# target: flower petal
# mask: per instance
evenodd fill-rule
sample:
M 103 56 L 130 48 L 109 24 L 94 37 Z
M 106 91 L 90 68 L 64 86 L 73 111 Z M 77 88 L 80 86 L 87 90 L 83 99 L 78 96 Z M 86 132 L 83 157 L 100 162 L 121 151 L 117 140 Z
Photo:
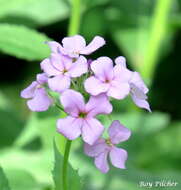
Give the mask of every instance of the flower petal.
M 83 96 L 78 92 L 68 89 L 70 90 L 67 90 L 62 94 L 60 98 L 61 102 L 61 103 L 63 106 L 66 112 L 75 117 L 77 117 L 80 111 L 84 111 L 85 109 L 85 105 Z
M 34 93 L 36 88 L 38 84 L 36 81 L 33 81 L 28 87 L 21 91 L 21 97 L 23 98 L 27 98 L 25 99 L 29 98 L 33 98 L 34 97 Z
M 63 91 L 67 90 L 70 86 L 70 78 L 66 76 L 62 75 L 59 75 L 52 78 L 49 78 L 48 81 L 48 85 L 50 89 L 56 92 L 62 93 Z
M 30 110 L 37 112 L 46 111 L 52 103 L 52 101 L 48 96 L 48 95 L 45 90 L 44 88 L 40 88 L 36 89 L 34 96 L 34 98 L 30 100 L 27 101 L 27 104 Z
M 103 173 L 107 173 L 109 171 L 109 167 L 107 159 L 108 153 L 108 151 L 106 151 L 100 154 L 96 157 L 95 156 L 95 161 L 94 162 L 97 168 Z
M 85 80 L 84 85 L 86 91 L 92 95 L 97 96 L 95 95 L 99 95 L 99 94 L 107 91 L 109 87 L 109 84 L 105 83 L 104 83 L 95 77 L 93 76 Z
M 50 42 L 45 42 L 50 48 L 51 52 L 54 53 L 58 53 L 59 51 L 59 49 L 61 46 L 58 42 L 54 41 L 48 41 Z
M 148 89 L 144 83 L 144 82 L 141 77 L 139 73 L 137 72 L 133 72 L 130 82 L 130 84 L 133 84 L 143 91 L 146 95 L 147 91 L 148 93 Z
M 123 149 L 115 147 L 112 147 L 112 148 L 109 155 L 110 157 L 110 158 L 112 165 L 118 168 L 125 169 L 126 167 L 125 168 L 125 163 L 127 159 L 127 152 Z
M 123 99 L 129 94 L 130 88 L 129 84 L 125 82 L 122 82 L 118 80 L 117 81 L 115 80 L 111 82 L 111 86 L 108 91 L 107 94 L 107 95 L 116 99 Z
M 59 75 L 62 71 L 63 73 L 64 68 L 63 55 L 59 54 L 52 53 L 50 57 L 50 61 L 53 68 L 56 69 L 59 73 Z
M 130 137 L 131 133 L 131 131 L 127 128 L 125 127 L 121 124 L 120 123 L 118 120 L 114 120 L 108 130 L 109 135 L 112 143 L 115 144 L 119 144 L 121 142 L 125 141 Z
M 126 61 L 125 57 L 121 56 L 120 56 L 116 58 L 115 61 L 116 64 L 120 64 L 121 66 L 126 67 Z
M 71 68 L 69 69 L 68 74 L 72 77 L 80 77 L 80 76 L 88 71 L 88 66 L 86 58 L 82 56 L 80 56 L 77 61 L 73 63 Z
M 107 96 L 105 94 L 101 94 L 97 96 L 91 96 L 87 104 L 86 105 L 86 110 L 88 113 L 87 117 L 93 117 L 99 114 L 108 114 L 112 112 L 112 106 L 109 101 Z
M 85 154 L 91 157 L 95 157 L 99 155 L 100 153 L 104 152 L 107 148 L 108 147 L 107 144 L 106 144 L 104 139 L 101 138 L 99 139 L 92 145 L 90 145 L 86 143 L 84 145 L 84 150 Z
M 62 41 L 63 46 L 64 50 L 63 54 L 64 53 L 66 55 L 68 55 L 73 58 L 74 57 L 78 57 L 80 53 L 81 50 L 85 48 L 86 44 L 85 40 L 82 36 L 78 35 L 75 35 L 71 37 L 65 37 Z
M 113 71 L 114 73 L 115 78 L 117 78 L 120 80 L 118 81 L 125 82 L 129 82 L 133 74 L 134 73 L 126 68 L 127 67 L 122 66 L 122 64 L 116 64 L 114 67 Z
M 54 67 L 53 66 L 49 58 L 44 59 L 41 63 L 40 62 L 41 68 L 48 76 L 55 76 L 60 74 L 60 71 Z
M 79 119 L 69 116 L 67 117 L 62 119 L 59 119 L 57 122 L 57 131 L 70 140 L 73 140 L 80 136 L 81 132 L 82 121 L 83 120 Z
M 84 142 L 89 143 L 87 144 L 93 145 L 98 139 L 101 135 L 103 133 L 104 129 L 103 125 L 96 119 L 92 118 L 87 118 L 86 120 L 85 118 L 82 128 L 82 135 Z
M 40 73 L 42 74 L 37 74 L 36 79 L 37 77 L 37 81 L 39 84 L 43 84 L 47 83 L 48 79 L 47 75 L 45 74 L 47 73 Z
M 146 109 L 150 112 L 151 112 L 151 110 L 149 104 L 146 99 L 144 100 L 145 99 L 140 99 L 135 96 L 136 95 L 131 95 L 132 98 L 134 102 L 138 107 Z
M 107 80 L 111 80 L 113 77 L 113 64 L 112 60 L 108 57 L 101 57 L 91 63 L 91 68 L 93 71 L 96 77 L 105 82 Z
M 130 93 L 132 94 L 139 99 L 145 100 L 146 98 L 147 100 L 147 96 L 142 89 L 138 88 L 134 83 L 130 83 L 130 87 L 131 89 Z
M 95 51 L 104 45 L 105 45 L 105 41 L 102 37 L 98 36 L 95 36 L 94 38 L 85 48 L 80 51 L 81 54 L 88 55 Z

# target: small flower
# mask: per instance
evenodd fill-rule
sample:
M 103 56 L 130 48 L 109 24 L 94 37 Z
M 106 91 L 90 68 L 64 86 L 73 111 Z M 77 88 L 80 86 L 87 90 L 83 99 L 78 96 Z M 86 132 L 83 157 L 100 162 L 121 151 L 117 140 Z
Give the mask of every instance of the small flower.
M 141 78 L 138 72 L 133 72 L 127 69 L 126 66 L 126 61 L 124 57 L 120 56 L 115 59 L 116 66 L 114 67 L 117 67 L 118 73 L 119 71 L 121 76 L 122 70 L 126 70 L 126 72 L 128 72 L 130 76 L 129 82 L 130 90 L 130 94 L 135 104 L 139 107 L 144 108 L 151 112 L 151 110 L 148 102 L 147 101 L 147 97 L 148 89 Z
M 86 57 L 80 56 L 74 63 L 72 59 L 66 56 L 60 54 L 54 53 L 52 53 L 50 58 L 48 58 L 42 61 L 41 64 L 41 68 L 48 76 L 48 84 L 51 90 L 55 91 L 60 93 L 69 88 L 71 83 L 71 78 L 73 78 L 78 77 L 87 72 L 88 68 Z
M 94 117 L 99 114 L 108 114 L 112 112 L 112 106 L 109 102 L 107 96 L 103 94 L 101 94 L 98 96 L 91 96 L 87 104 L 84 103 L 84 100 L 82 95 L 78 92 L 68 89 L 70 90 L 67 90 L 61 95 L 60 100 L 65 110 L 69 115 L 65 118 L 57 120 L 57 128 L 58 132 L 62 134 L 67 138 L 71 140 L 73 140 L 82 135 L 84 141 L 92 145 L 100 136 L 103 132 L 104 128 L 102 124 Z
M 107 159 L 108 155 L 113 166 L 117 167 L 118 168 L 125 169 L 125 163 L 127 159 L 127 153 L 124 149 L 120 148 L 117 148 L 115 145 L 127 140 L 130 136 L 131 135 L 131 131 L 122 125 L 120 123 L 118 120 L 114 120 L 108 130 L 109 136 L 109 138 L 107 139 L 100 138 L 92 145 L 85 143 L 84 148 L 84 150 L 85 154 L 91 157 L 95 157 L 95 162 L 94 162 L 96 166 L 102 173 L 106 173 L 109 171 L 109 167 Z
M 28 99 L 31 99 L 27 101 L 27 104 L 30 110 L 38 112 L 42 111 L 46 111 L 52 103 L 52 101 L 49 97 L 44 87 L 42 86 L 47 82 L 47 78 L 46 74 L 42 73 L 37 75 L 37 80 L 32 82 L 27 88 L 22 91 L 21 92 L 21 97 Z
M 65 55 L 67 55 L 72 58 L 78 58 L 80 54 L 84 55 L 88 55 L 92 53 L 101 47 L 105 44 L 105 40 L 101 37 L 99 36 L 95 36 L 93 40 L 86 46 L 86 42 L 84 38 L 80 35 L 76 35 L 69 37 L 65 37 L 62 41 L 63 47 L 62 45 L 58 43 L 53 41 L 51 42 L 47 42 L 48 46 L 49 45 L 52 52 L 60 52 Z
M 123 68 L 121 72 L 117 69 L 117 66 L 113 67 L 113 63 L 111 59 L 108 57 L 101 57 L 96 60 L 92 62 L 90 66 L 95 75 L 90 77 L 85 81 L 84 86 L 87 92 L 95 96 L 101 93 L 106 93 L 108 97 L 109 96 L 118 99 L 122 99 L 128 95 L 130 90 L 130 85 L 129 87 L 128 81 L 130 77 L 130 72 Z

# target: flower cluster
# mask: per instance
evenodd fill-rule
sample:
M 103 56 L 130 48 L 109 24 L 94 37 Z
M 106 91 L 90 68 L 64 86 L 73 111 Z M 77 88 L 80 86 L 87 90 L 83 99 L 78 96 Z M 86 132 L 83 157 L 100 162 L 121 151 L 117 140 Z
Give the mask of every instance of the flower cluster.
M 43 60 L 40 64 L 43 73 L 37 75 L 36 81 L 32 82 L 28 87 L 21 92 L 21 97 L 29 99 L 27 102 L 29 109 L 37 112 L 46 110 L 55 103 L 55 98 L 51 95 L 50 91 L 57 92 L 60 96 L 60 106 L 67 114 L 66 118 L 62 118 L 57 121 L 57 131 L 63 135 L 69 140 L 73 140 L 81 136 L 85 143 L 84 148 L 85 154 L 91 157 L 95 157 L 95 165 L 101 172 L 106 173 L 109 169 L 107 161 L 107 157 L 109 153 L 110 160 L 115 167 L 124 169 L 127 158 L 127 152 L 124 150 L 115 146 L 121 142 L 127 140 L 130 136 L 131 132 L 118 121 L 113 121 L 108 130 L 109 138 L 105 139 L 101 137 L 104 131 L 104 127 L 96 117 L 97 115 L 102 114 L 109 115 L 113 110 L 110 99 L 114 99 L 121 100 L 130 94 L 134 102 L 138 107 L 146 109 L 151 112 L 147 98 L 148 89 L 141 78 L 139 73 L 131 71 L 126 67 L 126 62 L 125 58 L 121 56 L 116 58 L 114 62 L 108 57 L 104 56 L 97 59 L 96 60 L 86 59 L 85 55 L 89 55 L 104 45 L 105 41 L 102 37 L 96 36 L 87 46 L 83 36 L 77 35 L 71 37 L 67 37 L 62 40 L 62 44 L 52 41 L 47 43 L 51 50 L 50 57 Z

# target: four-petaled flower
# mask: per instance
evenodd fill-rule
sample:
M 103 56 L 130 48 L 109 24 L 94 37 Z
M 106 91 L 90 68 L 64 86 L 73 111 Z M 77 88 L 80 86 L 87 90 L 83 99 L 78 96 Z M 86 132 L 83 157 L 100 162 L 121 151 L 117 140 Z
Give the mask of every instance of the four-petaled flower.
M 92 145 L 85 143 L 84 148 L 84 150 L 85 154 L 91 157 L 95 157 L 95 164 L 98 169 L 103 173 L 107 173 L 109 171 L 109 167 L 107 159 L 108 155 L 109 155 L 112 165 L 118 168 L 125 169 L 125 162 L 127 159 L 127 153 L 124 149 L 120 148 L 118 148 L 114 145 L 120 144 L 118 143 L 125 141 L 130 137 L 131 133 L 131 131 L 122 125 L 120 123 L 118 120 L 114 120 L 108 130 L 109 136 L 109 138 L 107 139 L 100 138 Z
M 120 73 L 120 76 L 123 71 L 126 72 L 129 77 L 129 81 L 128 81 L 130 88 L 130 94 L 135 104 L 139 107 L 144 108 L 151 112 L 151 110 L 148 102 L 147 101 L 147 97 L 148 89 L 141 78 L 138 72 L 133 72 L 127 69 L 126 66 L 126 59 L 124 57 L 120 56 L 115 59 L 116 67 L 118 67 L 118 73 Z
M 48 42 L 47 43 L 50 47 L 52 52 L 58 53 L 58 52 L 68 56 L 72 58 L 78 58 L 80 54 L 81 55 L 88 55 L 92 53 L 101 47 L 105 44 L 105 40 L 103 38 L 99 36 L 95 36 L 93 40 L 86 46 L 86 42 L 84 38 L 80 35 L 76 35 L 69 37 L 65 37 L 62 41 L 62 45 L 54 41 Z
M 52 53 L 50 58 L 47 58 L 41 62 L 41 69 L 49 76 L 48 83 L 49 86 L 52 90 L 60 93 L 69 88 L 71 83 L 71 78 L 79 77 L 83 74 L 87 72 L 88 68 L 87 61 L 85 57 L 81 56 L 74 62 L 72 59 L 66 56 L 56 53 Z
M 104 128 L 102 124 L 95 118 L 96 115 L 101 114 L 108 114 L 112 112 L 112 106 L 109 102 L 107 97 L 105 94 L 101 94 L 98 96 L 91 96 L 89 100 L 85 105 L 83 97 L 80 93 L 73 90 L 67 90 L 61 95 L 60 99 L 63 106 L 65 110 L 69 115 L 65 118 L 57 120 L 57 128 L 58 132 L 62 134 L 66 137 L 71 140 L 75 139 L 81 135 L 84 141 L 91 145 L 100 137 L 103 132 Z
M 48 95 L 43 85 L 48 82 L 47 81 L 48 79 L 45 73 L 40 73 L 42 74 L 37 74 L 37 80 L 32 82 L 27 88 L 22 91 L 21 92 L 21 97 L 28 99 L 31 99 L 27 101 L 27 104 L 30 110 L 38 112 L 42 111 L 46 111 L 52 103 L 52 100 Z
M 125 68 L 121 73 L 117 70 L 119 69 L 117 65 L 113 68 L 113 63 L 111 59 L 108 57 L 101 57 L 96 60 L 92 62 L 90 67 L 94 73 L 94 76 L 89 77 L 85 82 L 84 84 L 86 91 L 92 95 L 97 95 L 101 93 L 106 93 L 107 95 L 117 99 L 122 99 L 129 94 L 130 87 L 129 86 L 128 82 L 130 75 L 129 73 Z

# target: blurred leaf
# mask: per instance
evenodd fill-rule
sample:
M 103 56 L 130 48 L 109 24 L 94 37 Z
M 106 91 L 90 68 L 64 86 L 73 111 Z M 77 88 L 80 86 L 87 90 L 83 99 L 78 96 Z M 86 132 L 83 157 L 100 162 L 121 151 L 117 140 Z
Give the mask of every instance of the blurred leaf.
M 39 136 L 39 131 L 36 124 L 37 123 L 37 119 L 35 114 L 33 113 L 32 113 L 28 120 L 26 125 L 25 126 L 23 130 L 16 140 L 14 144 L 15 146 L 22 147 L 26 145 L 36 138 L 37 137 Z
M 10 190 L 9 184 L 7 179 L 4 173 L 2 168 L 0 166 L 0 190 Z
M 56 121 L 59 117 L 59 112 L 54 111 L 54 113 L 53 114 L 53 110 L 56 110 L 56 108 L 49 108 L 51 109 L 43 113 L 37 113 L 35 112 L 31 113 L 31 115 L 21 134 L 18 138 L 15 143 L 15 146 L 23 147 L 24 146 L 31 142 L 34 139 L 38 137 L 40 137 L 42 144 L 44 148 L 52 148 L 52 144 L 54 136 L 55 136 L 56 128 Z
M 94 0 L 88 1 L 90 0 L 85 0 L 81 3 L 84 3 L 87 9 L 89 10 L 95 7 L 103 6 L 104 5 L 108 3 L 109 3 L 110 0 Z
M 11 186 L 13 190 L 41 190 L 40 186 L 36 181 L 31 174 L 23 170 L 16 169 L 12 170 L 12 169 L 9 170 L 10 169 L 6 170 L 7 175 L 9 180 L 10 186 Z
M 84 36 L 86 36 L 86 39 L 90 41 L 94 36 L 98 35 L 103 36 L 106 32 L 106 27 L 105 22 L 106 22 L 103 10 L 103 8 L 97 8 L 93 9 L 89 10 L 91 11 L 86 12 L 83 18 L 82 17 L 81 34 Z
M 11 23 L 17 23 L 26 25 L 31 26 L 47 25 L 65 18 L 68 16 L 68 8 L 63 0 L 50 0 L 52 1 L 46 0 L 14 0 L 8 1 L 4 0 L 0 0 L 0 20 L 6 22 L 4 21 Z
M 0 107 L 1 109 L 5 109 L 9 108 L 9 101 L 5 95 L 6 94 L 2 94 L 4 93 L 0 91 Z
M 6 24 L 0 24 L 0 49 L 4 52 L 22 59 L 31 60 L 40 60 L 48 56 L 50 51 L 46 44 L 44 44 L 44 42 L 50 40 L 47 36 L 36 31 L 25 27 L 23 26 L 12 25 Z
M 139 67 L 143 59 L 146 48 L 149 35 L 148 33 L 148 29 L 144 28 L 137 28 L 133 27 L 131 28 L 124 28 L 116 30 L 113 33 L 113 38 L 116 43 L 121 50 L 123 50 L 124 54 L 127 56 L 129 61 L 133 64 L 135 68 Z
M 1 129 L 0 138 L 1 140 L 0 147 L 2 147 L 6 146 L 11 145 L 19 134 L 23 126 L 23 122 L 18 118 L 15 112 L 12 111 L 14 110 L 1 110 L 0 108 L 0 131 Z
M 3 166 L 5 170 L 22 170 L 32 175 L 38 183 L 41 183 L 45 185 L 53 184 L 53 182 L 51 176 L 51 172 L 53 160 L 53 155 L 52 157 L 53 152 L 52 150 L 36 151 L 27 151 L 18 149 L 14 147 L 10 148 L 8 148 L 0 151 L 0 162 Z
M 55 186 L 55 190 L 59 190 L 63 189 L 62 178 L 63 161 L 63 158 L 56 147 L 55 143 L 54 145 L 54 149 L 55 161 L 54 166 L 53 175 Z M 68 165 L 68 170 L 67 174 L 68 180 L 68 189 L 71 190 L 81 190 L 81 186 L 80 177 L 78 176 L 78 172 L 74 170 L 71 166 L 72 165 Z
M 164 169 L 169 169 L 171 170 L 180 168 L 180 161 L 181 157 L 180 155 L 181 143 L 180 138 L 181 140 L 181 123 L 179 122 L 177 123 L 173 123 L 167 128 L 159 132 L 153 136 L 147 137 L 147 140 L 143 143 L 139 152 L 138 151 L 138 156 L 137 161 L 139 165 L 139 166 L 157 170 L 161 171 Z

